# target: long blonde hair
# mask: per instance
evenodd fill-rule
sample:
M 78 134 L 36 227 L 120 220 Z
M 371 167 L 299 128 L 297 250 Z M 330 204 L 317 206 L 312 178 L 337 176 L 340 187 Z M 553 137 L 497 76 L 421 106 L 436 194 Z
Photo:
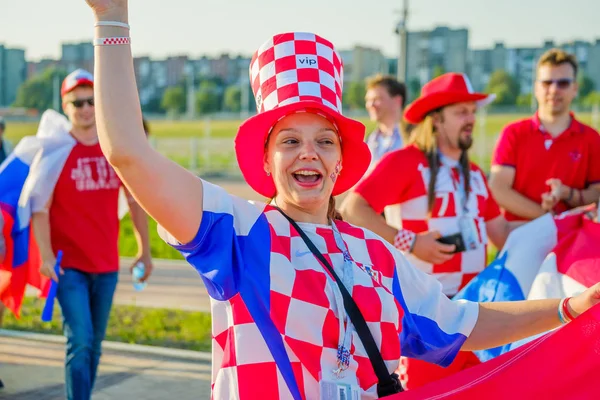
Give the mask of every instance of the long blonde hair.
M 435 113 L 439 113 L 442 123 L 443 121 L 443 115 L 440 110 L 435 110 L 426 116 L 426 118 L 412 129 L 408 144 L 413 144 L 425 154 L 430 168 L 430 178 L 427 190 L 429 216 L 431 216 L 436 196 L 435 191 L 437 177 L 440 167 L 440 159 L 436 135 L 438 135 L 433 122 Z M 464 177 L 465 187 L 465 192 L 468 199 L 470 188 L 470 163 L 467 151 L 463 150 L 460 157 L 460 166 Z

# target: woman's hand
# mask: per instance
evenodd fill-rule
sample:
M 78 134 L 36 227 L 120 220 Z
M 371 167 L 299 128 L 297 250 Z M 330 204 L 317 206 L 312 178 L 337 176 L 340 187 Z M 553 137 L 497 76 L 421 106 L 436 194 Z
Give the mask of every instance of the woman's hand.
M 123 22 L 128 22 L 128 0 L 86 0 L 87 3 L 93 11 L 96 18 L 96 20 L 109 20 Z
M 571 298 L 568 303 L 569 310 L 575 318 L 600 302 L 600 283 L 597 283 L 579 295 Z

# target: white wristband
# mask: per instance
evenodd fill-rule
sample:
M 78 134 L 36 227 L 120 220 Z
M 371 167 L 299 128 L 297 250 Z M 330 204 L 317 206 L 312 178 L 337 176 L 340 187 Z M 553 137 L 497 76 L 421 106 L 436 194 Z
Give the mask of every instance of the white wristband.
M 130 29 L 130 25 L 126 23 L 117 21 L 97 21 L 94 26 L 96 27 L 101 26 L 107 26 L 120 27 L 128 29 Z

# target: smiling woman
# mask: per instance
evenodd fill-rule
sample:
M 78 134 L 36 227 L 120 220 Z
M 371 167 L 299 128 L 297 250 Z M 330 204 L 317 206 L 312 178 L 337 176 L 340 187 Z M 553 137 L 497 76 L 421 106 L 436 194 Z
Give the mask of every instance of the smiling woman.
M 442 292 L 438 280 L 412 267 L 398 250 L 368 230 L 328 218 L 332 197 L 347 191 L 359 181 L 370 164 L 370 152 L 364 141 L 365 126 L 341 114 L 343 71 L 341 58 L 331 42 L 313 33 L 294 32 L 275 35 L 258 48 L 250 64 L 250 78 L 259 112 L 241 125 L 235 138 L 236 159 L 248 184 L 261 195 L 274 200 L 267 204 L 248 202 L 196 176 L 152 150 L 144 134 L 129 42 L 127 0 L 87 0 L 96 15 L 96 105 L 102 149 L 136 199 L 160 225 L 161 236 L 184 256 L 202 277 L 212 301 L 213 398 L 239 399 L 262 398 L 328 399 L 330 393 L 340 393 L 338 397 L 371 399 L 402 391 L 396 371 L 401 354 L 448 366 L 461 348 L 487 348 L 514 341 L 560 325 L 556 312 L 559 300 L 485 306 L 463 301 L 450 301 Z M 589 293 L 570 302 L 575 314 L 583 311 L 596 302 Z

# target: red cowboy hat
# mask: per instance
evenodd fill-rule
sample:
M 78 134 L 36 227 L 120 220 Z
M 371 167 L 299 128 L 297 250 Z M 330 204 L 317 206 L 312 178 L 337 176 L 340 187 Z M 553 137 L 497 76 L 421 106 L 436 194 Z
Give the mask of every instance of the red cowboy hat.
M 430 112 L 445 106 L 462 102 L 477 102 L 478 107 L 484 106 L 492 102 L 495 98 L 495 94 L 490 95 L 481 93 L 475 93 L 466 75 L 459 73 L 446 73 L 432 80 L 424 85 L 421 92 L 421 96 L 414 101 L 405 109 L 404 118 L 409 122 L 415 124 L 421 122 Z
M 269 132 L 277 122 L 286 116 L 298 112 L 309 112 L 321 115 L 333 123 L 336 127 L 341 140 L 343 169 L 334 186 L 332 195 L 338 195 L 353 187 L 365 173 L 370 163 L 371 155 L 368 147 L 364 141 L 365 126 L 359 122 L 341 115 L 343 71 L 341 58 L 330 42 L 314 34 L 308 33 L 285 33 L 273 37 L 261 46 L 254 55 L 250 65 L 250 80 L 256 101 L 258 113 L 244 122 L 240 127 L 235 139 L 235 148 L 237 160 L 242 173 L 248 184 L 258 193 L 269 198 L 277 194 L 272 176 L 268 176 L 264 170 L 265 145 Z

